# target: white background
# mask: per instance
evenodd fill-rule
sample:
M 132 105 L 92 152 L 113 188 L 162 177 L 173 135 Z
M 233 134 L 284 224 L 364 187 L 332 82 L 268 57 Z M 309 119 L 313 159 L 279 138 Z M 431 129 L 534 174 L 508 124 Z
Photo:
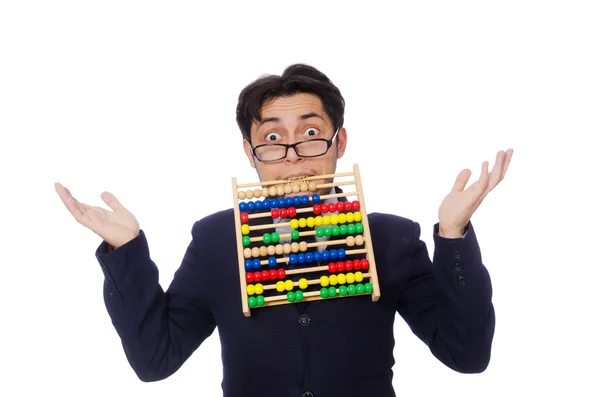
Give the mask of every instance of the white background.
M 598 198 L 597 140 L 600 129 L 600 14 L 595 1 L 451 1 L 386 3 L 377 1 L 332 5 L 311 1 L 220 1 L 201 6 L 197 2 L 115 1 L 4 1 L 0 7 L 0 166 L 1 184 L 0 395 L 9 397 L 51 393 L 66 396 L 220 396 L 221 369 L 219 340 L 216 332 L 175 375 L 161 382 L 143 384 L 130 369 L 102 301 L 103 275 L 93 253 L 102 239 L 74 221 L 54 191 L 53 182 L 62 182 L 82 202 L 106 207 L 99 194 L 110 190 L 136 215 L 149 240 L 153 260 L 159 265 L 161 286 L 167 288 L 191 238 L 191 226 L 199 218 L 231 206 L 231 176 L 244 183 L 257 180 L 243 153 L 240 133 L 234 119 L 239 90 L 263 73 L 280 74 L 287 65 L 300 61 L 320 68 L 339 86 L 347 102 L 348 151 L 337 167 L 342 172 L 360 165 L 368 211 L 392 212 L 418 221 L 432 255 L 432 230 L 440 203 L 462 168 L 470 168 L 476 177 L 484 160 L 494 161 L 496 151 L 512 147 L 516 150 L 505 180 L 486 199 L 472 219 L 493 282 L 497 324 L 491 362 L 484 374 L 462 376 L 439 363 L 398 316 L 394 385 L 399 395 L 492 396 L 562 393 L 579 396 L 598 395 L 598 334 Z

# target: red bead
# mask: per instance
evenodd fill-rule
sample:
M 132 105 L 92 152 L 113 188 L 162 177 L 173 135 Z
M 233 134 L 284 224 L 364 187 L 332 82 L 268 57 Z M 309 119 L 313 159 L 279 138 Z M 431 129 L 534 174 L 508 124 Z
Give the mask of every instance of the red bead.
M 286 218 L 287 216 L 287 210 L 285 208 L 281 208 L 279 211 L 279 216 L 282 218 Z
M 279 279 L 284 279 L 286 275 L 285 273 L 285 269 L 281 268 L 277 270 L 277 275 Z
M 263 272 L 262 270 L 262 280 L 264 281 L 268 281 L 270 276 L 269 272 L 268 270 L 264 270 Z
M 246 275 L 246 279 L 247 283 L 253 283 L 254 281 L 254 273 L 250 272 L 247 272 Z
M 244 212 L 243 211 L 240 215 L 241 222 L 244 223 L 248 222 L 248 213 Z
M 257 282 L 261 281 L 262 276 L 260 271 L 256 271 L 255 273 L 254 271 L 254 281 Z
M 336 265 L 336 268 L 338 272 L 343 272 L 345 267 L 345 266 L 344 262 L 340 261 L 338 261 Z
M 270 279 L 273 280 L 277 279 L 278 275 L 277 270 L 273 269 L 271 271 L 270 269 L 269 276 L 270 274 Z
M 322 214 L 326 214 L 328 211 L 328 205 L 324 203 L 322 204 L 321 205 L 321 212 Z
M 356 200 L 352 202 L 352 209 L 354 210 L 358 210 L 360 207 L 360 205 L 359 201 Z
M 352 203 L 349 201 L 345 201 L 344 204 L 344 210 L 347 211 L 351 210 L 352 208 Z
M 274 219 L 278 218 L 279 214 L 279 210 L 277 209 L 272 209 L 271 211 L 271 215 L 273 219 Z
M 344 210 L 344 202 L 338 201 L 336 205 L 336 208 L 338 212 L 340 212 Z
M 288 217 L 292 218 L 296 216 L 296 211 L 295 207 L 289 207 L 287 210 Z
M 330 273 L 334 273 L 336 270 L 336 264 L 334 262 L 330 262 L 328 266 L 328 270 Z
M 321 205 L 317 204 L 313 205 L 313 212 L 315 215 L 319 215 L 321 212 Z
M 369 267 L 369 263 L 367 259 L 362 259 L 361 262 L 361 267 L 363 270 L 367 270 Z
M 330 203 L 328 206 L 328 211 L 332 213 L 336 211 L 336 204 L 334 203 Z
M 361 261 L 357 259 L 353 261 L 353 270 L 357 271 L 361 269 Z
M 353 270 L 353 265 L 352 261 L 348 260 L 345 263 L 345 270 L 348 271 L 348 272 Z

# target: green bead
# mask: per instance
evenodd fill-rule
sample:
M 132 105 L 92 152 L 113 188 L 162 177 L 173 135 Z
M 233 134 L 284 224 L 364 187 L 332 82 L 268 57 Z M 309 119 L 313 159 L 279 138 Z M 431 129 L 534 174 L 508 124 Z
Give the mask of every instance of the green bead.
M 324 287 L 320 289 L 320 296 L 323 298 L 327 298 L 328 296 L 328 289 Z
M 273 244 L 277 244 L 280 240 L 280 238 L 279 233 L 274 232 L 272 233 L 271 234 L 271 241 Z
M 328 291 L 328 295 L 331 297 L 335 297 L 336 295 L 336 288 L 332 286 L 330 287 L 329 287 Z
M 348 234 L 350 234 L 351 235 L 355 233 L 355 226 L 354 224 L 350 224 L 347 226 Z
M 251 242 L 250 237 L 248 236 L 243 236 L 242 241 L 243 245 L 245 246 L 249 246 Z
M 338 236 L 340 232 L 339 231 L 339 227 L 338 225 L 334 225 L 332 228 L 331 235 L 334 236 Z
M 352 284 L 348 286 L 348 292 L 350 295 L 354 295 L 356 292 L 356 286 Z
M 360 283 L 356 285 L 356 292 L 359 294 L 361 294 L 365 292 L 364 284 Z
M 298 301 L 302 301 L 303 299 L 303 292 L 300 290 L 299 290 L 295 292 L 295 300 Z
M 373 289 L 373 287 L 371 283 L 366 283 L 365 286 L 365 292 L 368 293 L 372 293 Z
M 263 306 L 265 302 L 264 296 L 260 295 L 256 297 L 256 301 L 258 306 Z
M 339 233 L 342 235 L 346 235 L 347 233 L 348 228 L 347 225 L 341 225 L 339 228 Z
M 270 244 L 271 242 L 271 234 L 267 233 L 263 235 L 263 242 L 266 244 Z
M 256 297 L 252 296 L 248 299 L 248 304 L 250 308 L 254 308 L 256 306 L 257 302 Z
M 287 300 L 290 302 L 294 302 L 295 300 L 295 296 L 294 292 L 290 291 L 287 294 Z
M 291 234 L 291 238 L 292 240 L 296 240 L 299 239 L 300 235 L 299 237 L 299 231 L 297 229 L 293 229 L 295 230 L 292 230 Z
M 344 296 L 347 295 L 347 286 L 343 285 L 339 287 L 339 292 L 340 296 Z
M 324 235 L 327 237 L 330 237 L 331 235 L 332 230 L 331 227 L 326 227 L 324 231 Z
M 324 235 L 324 228 L 320 227 L 316 229 L 316 236 L 319 237 L 323 237 Z
M 355 225 L 356 233 L 363 233 L 364 229 L 363 225 L 361 224 L 363 223 L 358 223 Z

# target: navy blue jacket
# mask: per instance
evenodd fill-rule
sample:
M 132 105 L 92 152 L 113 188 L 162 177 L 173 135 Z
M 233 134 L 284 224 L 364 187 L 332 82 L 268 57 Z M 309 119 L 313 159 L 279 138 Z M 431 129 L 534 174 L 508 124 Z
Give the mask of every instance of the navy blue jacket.
M 464 373 L 483 372 L 488 365 L 495 326 L 491 281 L 482 260 L 473 225 L 469 222 L 462 238 L 446 239 L 437 235 L 439 224 L 433 227 L 435 247 L 432 264 L 425 244 L 420 238 L 420 224 L 402 217 L 374 212 L 368 216 L 381 291 L 381 298 L 376 303 L 367 295 L 253 309 L 250 318 L 242 314 L 233 209 L 213 214 L 195 222 L 191 230 L 192 238 L 182 262 L 166 292 L 159 285 L 157 267 L 151 258 L 144 230 L 135 238 L 112 252 L 104 240 L 95 253 L 104 273 L 104 299 L 109 314 L 121 340 L 128 361 L 139 378 L 147 382 L 161 380 L 173 374 L 214 330 L 218 329 L 222 349 L 223 375 L 222 385 L 224 396 L 307 397 L 395 396 L 392 384 L 392 375 L 394 338 L 393 325 L 398 313 L 438 359 L 453 370 Z

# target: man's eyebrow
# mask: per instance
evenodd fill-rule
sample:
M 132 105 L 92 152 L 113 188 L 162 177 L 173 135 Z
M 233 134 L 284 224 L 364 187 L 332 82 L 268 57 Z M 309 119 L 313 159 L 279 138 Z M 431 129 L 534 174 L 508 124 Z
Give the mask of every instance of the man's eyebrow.
M 266 123 L 271 122 L 280 123 L 281 119 L 277 117 L 270 117 L 263 119 L 259 122 L 258 127 L 259 127 Z M 324 120 L 323 117 L 318 114 L 314 112 L 309 112 L 311 113 L 304 114 L 299 117 L 299 119 L 304 120 L 308 119 L 309 118 L 316 117 L 321 119 Z

